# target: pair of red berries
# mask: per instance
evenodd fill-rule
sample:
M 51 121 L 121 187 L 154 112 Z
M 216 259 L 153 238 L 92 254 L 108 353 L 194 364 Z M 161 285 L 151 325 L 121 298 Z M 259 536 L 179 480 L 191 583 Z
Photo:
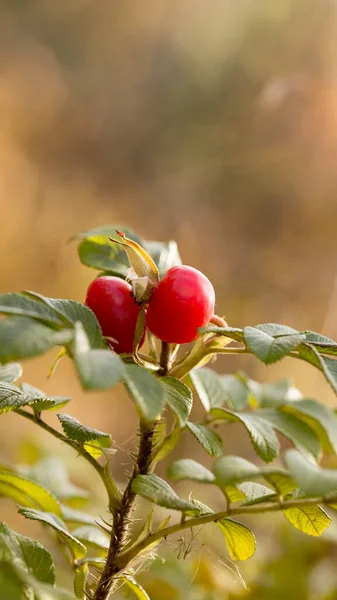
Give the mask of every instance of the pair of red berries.
M 150 332 L 164 342 L 180 344 L 194 341 L 198 336 L 197 329 L 207 324 L 214 315 L 214 305 L 215 299 L 214 288 L 206 276 L 196 269 L 188 266 L 177 266 L 170 268 L 154 290 L 147 309 L 146 325 Z M 131 353 L 133 349 L 133 343 L 136 325 L 140 310 L 132 295 L 132 289 L 129 283 L 117 277 L 109 276 L 102 276 L 91 283 L 87 291 L 86 304 L 95 314 L 100 324 L 104 335 L 114 340 L 111 344 L 117 353 Z

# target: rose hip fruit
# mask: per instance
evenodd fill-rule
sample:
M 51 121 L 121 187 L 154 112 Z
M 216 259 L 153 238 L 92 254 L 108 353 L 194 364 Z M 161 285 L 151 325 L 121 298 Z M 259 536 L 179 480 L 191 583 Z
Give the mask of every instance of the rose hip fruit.
M 204 274 L 192 267 L 181 265 L 169 269 L 154 291 L 147 312 L 147 327 L 156 337 L 165 342 L 181 344 L 194 341 L 198 336 L 197 329 L 207 324 L 213 316 L 214 310 L 215 295 L 213 286 Z
M 85 303 L 95 314 L 101 327 L 104 336 L 112 338 L 117 342 L 109 342 L 116 353 L 132 353 L 133 349 L 133 342 L 135 334 L 136 325 L 140 309 L 133 299 L 131 286 L 125 281 L 117 277 L 111 276 L 103 276 L 94 280 L 88 287 Z M 144 341 L 144 335 L 140 344 L 140 347 Z

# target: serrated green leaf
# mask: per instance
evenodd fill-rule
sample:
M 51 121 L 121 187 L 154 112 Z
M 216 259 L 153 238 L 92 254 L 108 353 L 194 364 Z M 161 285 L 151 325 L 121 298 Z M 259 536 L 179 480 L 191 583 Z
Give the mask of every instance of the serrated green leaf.
M 274 334 L 278 337 L 273 337 L 272 333 L 267 333 L 267 330 L 272 331 L 271 327 L 262 329 L 263 326 L 259 326 L 255 327 L 245 327 L 243 331 L 245 343 L 251 352 L 265 364 L 271 364 L 276 362 L 284 357 L 297 348 L 305 339 L 305 334 L 296 333 Z
M 71 416 L 66 414 L 60 413 L 57 416 L 62 426 L 63 431 L 68 438 L 79 443 L 83 443 L 93 441 L 97 441 L 102 448 L 109 448 L 111 445 L 112 439 L 110 434 L 82 425 L 78 420 Z
M 188 515 L 194 515 L 198 513 L 198 511 L 192 503 L 178 497 L 169 484 L 159 477 L 153 474 L 148 475 L 138 475 L 134 480 L 132 484 L 132 491 L 137 494 L 158 505 L 167 508 L 183 512 Z
M 239 328 L 229 327 L 221 327 L 213 325 L 208 325 L 197 330 L 201 335 L 207 333 L 212 333 L 223 336 L 227 337 L 235 341 L 242 342 L 243 340 L 243 330 Z
M 91 349 L 88 338 L 80 321 L 75 324 L 75 333 L 73 345 L 73 353 L 75 365 L 83 387 L 88 390 L 92 389 L 99 390 L 103 390 L 111 388 L 121 381 L 125 375 L 124 364 L 120 357 L 111 350 L 97 349 Z
M 209 428 L 202 425 L 195 424 L 191 422 L 187 422 L 187 427 L 202 446 L 207 453 L 213 457 L 218 457 L 222 455 L 223 451 L 223 445 L 222 440 L 218 434 Z
M 56 346 L 62 346 L 70 342 L 73 335 L 71 330 L 65 329 L 61 331 L 57 331 L 31 318 L 25 317 L 12 317 L 4 320 L 0 321 L 0 361 L 6 363 L 14 360 L 28 358 L 39 355 Z
M 229 485 L 224 488 L 222 488 L 222 490 L 227 500 L 230 504 L 235 503 L 242 502 L 246 500 L 246 496 L 244 492 L 240 489 L 239 485 Z
M 53 584 L 55 583 L 55 575 L 53 559 L 50 553 L 37 541 L 25 536 L 16 533 L 23 557 L 28 569 L 37 580 L 43 582 Z
M 159 418 L 163 409 L 165 401 L 165 388 L 149 371 L 137 365 L 125 365 L 126 374 L 124 380 L 126 387 L 131 398 L 134 402 L 137 410 L 141 418 L 148 423 L 155 421 Z
M 315 332 L 309 331 L 305 331 L 303 332 L 306 336 L 306 342 L 314 346 L 320 353 L 333 355 L 337 355 L 337 343 L 331 339 L 325 336 Z
M 232 375 L 224 375 L 220 376 L 221 385 L 225 394 L 226 402 L 232 409 L 241 411 L 247 406 L 249 399 L 249 389 L 246 383 L 239 374 L 234 374 Z
M 35 412 L 40 412 L 45 410 L 49 410 L 58 409 L 64 406 L 70 401 L 70 397 L 58 396 L 49 396 L 36 387 L 26 383 L 22 383 L 21 386 L 22 391 L 30 398 L 34 401 L 32 406 Z M 39 398 L 41 399 L 39 402 Z
M 322 447 L 326 452 L 337 453 L 337 416 L 331 408 L 314 400 L 308 399 L 304 399 L 291 403 L 287 403 L 282 406 L 281 410 L 292 415 L 308 424 L 314 431 L 320 442 Z
M 224 489 L 230 485 L 243 482 L 243 481 L 258 477 L 260 472 L 257 466 L 243 458 L 235 456 L 225 456 L 216 461 L 213 470 L 216 480 L 217 485 L 222 489 Z
M 82 542 L 85 546 L 89 546 L 96 549 L 101 550 L 105 552 L 109 547 L 110 539 L 106 533 L 96 526 L 88 525 L 84 525 L 79 527 L 72 531 L 72 535 Z
M 17 533 L 10 529 L 5 523 L 1 523 L 0 528 L 0 534 L 1 538 L 0 547 L 0 556 L 1 552 L 2 543 L 6 544 L 12 561 L 17 561 L 22 568 L 29 573 L 39 581 L 52 584 L 52 586 L 55 582 L 55 573 L 53 561 L 51 554 L 37 541 Z
M 226 518 L 216 522 L 219 528 L 220 528 L 225 538 L 229 553 L 232 560 L 245 560 L 251 557 L 255 553 L 256 547 L 256 542 L 255 537 L 249 528 L 231 519 Z
M 245 505 L 250 504 L 256 504 L 270 499 L 270 498 L 275 496 L 275 491 L 272 489 L 258 483 L 254 482 L 243 482 L 237 486 L 241 492 L 245 494 Z
M 174 266 L 182 264 L 181 258 L 179 254 L 178 247 L 175 241 L 170 241 L 166 243 L 154 241 L 146 241 L 142 244 L 144 248 L 148 252 L 154 261 L 158 268 L 160 278 L 162 278 L 168 270 Z
M 3 382 L 12 383 L 22 376 L 22 366 L 18 363 L 9 363 L 5 365 L 0 365 L 0 381 Z
M 294 527 L 302 532 L 312 536 L 320 536 L 330 524 L 331 520 L 325 511 L 319 506 L 311 505 L 313 506 L 307 506 L 284 509 L 283 513 L 287 519 Z
M 178 460 L 171 464 L 168 470 L 168 475 L 173 481 L 188 480 L 192 480 L 201 482 L 206 483 L 215 483 L 215 478 L 214 474 L 205 467 L 197 462 L 191 459 L 182 459 Z
M 14 315 L 24 317 L 30 317 L 42 323 L 56 327 L 62 326 L 62 324 L 55 313 L 55 311 L 46 305 L 22 293 L 7 293 L 0 296 L 0 313 L 8 315 Z
M 314 345 L 306 343 L 302 343 L 298 350 L 298 357 L 302 360 L 308 362 L 323 372 L 323 374 L 335 393 L 337 394 L 337 360 L 332 359 L 328 357 L 321 355 Z
M 236 413 L 223 408 L 216 408 L 210 412 L 215 421 L 221 420 L 238 421 L 244 425 L 248 433 L 254 449 L 258 456 L 266 462 L 270 462 L 278 455 L 280 448 L 280 444 L 273 428 L 268 421 L 259 416 L 258 412 L 250 413 Z
M 75 569 L 74 582 L 74 589 L 75 595 L 78 600 L 86 600 L 87 597 L 86 592 L 86 585 L 89 573 L 89 568 L 87 563 L 83 563 Z
M 107 348 L 107 344 L 96 316 L 90 308 L 80 302 L 70 299 L 65 299 L 45 298 L 57 313 L 58 314 L 63 315 L 66 320 L 72 324 L 73 328 L 75 327 L 76 323 L 80 322 L 87 336 L 91 349 L 103 349 Z
M 18 473 L 8 470 L 0 470 L 0 495 L 9 497 L 25 506 L 35 508 L 40 508 L 47 511 L 53 512 L 60 516 L 61 512 L 59 503 L 54 495 L 42 486 Z
M 316 459 L 320 456 L 321 452 L 319 441 L 313 429 L 306 424 L 303 420 L 299 420 L 293 415 L 273 409 L 260 409 L 254 413 L 257 414 L 264 420 L 268 422 L 281 434 L 285 437 L 299 450 L 305 455 L 314 457 Z
M 79 258 L 84 265 L 101 271 L 105 271 L 121 277 L 126 277 L 130 267 L 127 256 L 122 247 L 117 244 L 112 244 L 107 236 L 94 235 L 87 238 L 79 244 L 78 249 Z M 114 233 L 116 236 L 116 231 Z
M 134 594 L 138 600 L 151 600 L 147 593 L 146 592 L 140 584 L 136 582 L 136 581 L 131 575 L 125 574 L 121 577 L 121 579 L 126 585 Z
M 296 450 L 289 450 L 284 454 L 284 459 L 292 477 L 297 483 L 299 488 L 308 496 L 324 496 L 332 492 L 337 492 L 337 470 L 321 468 L 307 460 L 301 453 Z
M 67 546 L 76 560 L 84 557 L 86 553 L 86 549 L 84 545 L 71 534 L 61 519 L 53 513 L 37 510 L 30 508 L 19 508 L 18 512 L 28 519 L 32 520 L 36 520 L 44 524 L 48 525 L 55 530 L 62 540 Z
M 184 427 L 187 421 L 192 408 L 193 402 L 192 393 L 188 386 L 179 380 L 173 377 L 161 377 L 160 382 L 164 385 L 165 395 L 165 401 L 172 411 L 175 414 L 179 421 L 180 427 Z
M 213 407 L 220 406 L 224 403 L 226 396 L 219 377 L 213 370 L 206 367 L 193 370 L 190 374 L 191 379 L 204 408 L 206 412 L 209 412 Z

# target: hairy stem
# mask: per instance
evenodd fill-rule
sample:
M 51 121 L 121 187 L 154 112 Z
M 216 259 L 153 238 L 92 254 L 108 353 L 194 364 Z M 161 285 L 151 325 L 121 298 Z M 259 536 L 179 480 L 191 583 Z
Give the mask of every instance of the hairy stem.
M 192 518 L 157 531 L 147 536 L 137 544 L 124 553 L 120 554 L 117 560 L 117 565 L 121 572 L 134 559 L 148 547 L 158 540 L 164 539 L 173 534 L 196 527 L 237 515 L 255 514 L 280 511 L 291 508 L 297 508 L 312 505 L 328 505 L 337 501 L 337 496 L 327 499 L 323 497 L 296 499 L 289 500 L 282 503 L 268 502 L 255 505 L 241 506 L 227 509 L 217 513 L 212 513 Z
M 112 506 L 116 504 L 116 496 L 118 499 L 118 491 L 111 475 L 103 466 L 98 463 L 96 459 L 89 454 L 81 445 L 71 440 L 61 433 L 50 426 L 39 417 L 26 411 L 18 408 L 15 412 L 34 423 L 49 433 L 54 437 L 63 442 L 75 450 L 80 455 L 87 460 L 100 476 L 106 489 L 109 499 L 109 506 Z
M 132 490 L 132 485 L 134 480 L 138 474 L 147 474 L 150 470 L 151 464 L 154 430 L 154 424 L 148 425 L 140 423 L 140 440 L 137 458 L 134 467 L 123 494 L 120 507 L 112 511 L 113 519 L 113 526 L 109 550 L 106 562 L 105 567 L 98 583 L 94 596 L 94 600 L 106 600 L 111 592 L 116 576 L 121 570 L 117 562 L 117 558 L 122 549 L 127 537 L 128 526 L 136 495 Z

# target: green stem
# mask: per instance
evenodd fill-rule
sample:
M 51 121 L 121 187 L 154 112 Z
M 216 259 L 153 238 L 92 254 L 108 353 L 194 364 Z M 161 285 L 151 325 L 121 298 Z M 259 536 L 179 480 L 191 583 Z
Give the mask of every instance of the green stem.
M 90 463 L 99 475 L 106 489 L 109 499 L 109 506 L 115 506 L 118 499 L 119 492 L 118 491 L 109 469 L 106 468 L 98 463 L 95 458 L 90 455 L 81 445 L 71 440 L 61 433 L 50 426 L 39 417 L 26 411 L 18 408 L 15 412 L 27 419 L 36 424 L 56 438 L 69 446 Z
M 208 514 L 189 519 L 158 531 L 149 535 L 127 551 L 123 553 L 120 553 L 116 561 L 120 571 L 124 570 L 128 564 L 148 547 L 157 541 L 184 530 L 214 522 L 237 515 L 246 515 L 282 511 L 287 509 L 320 504 L 324 504 L 329 505 L 337 501 L 337 496 L 328 500 L 323 497 L 287 500 L 282 503 L 268 502 L 269 503 L 231 508 L 220 512 Z
M 192 348 L 191 352 L 169 370 L 168 375 L 180 379 L 182 379 L 208 356 L 218 354 L 250 354 L 249 350 L 246 348 L 218 348 L 209 346 L 205 345 Z

